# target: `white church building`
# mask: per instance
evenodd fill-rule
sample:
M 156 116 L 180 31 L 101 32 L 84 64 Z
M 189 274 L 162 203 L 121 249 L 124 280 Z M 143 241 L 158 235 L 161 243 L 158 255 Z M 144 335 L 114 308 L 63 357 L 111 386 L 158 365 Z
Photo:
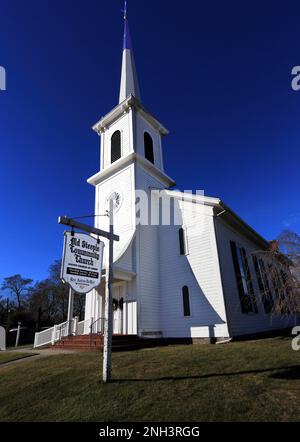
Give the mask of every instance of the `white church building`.
M 114 231 L 121 239 L 114 245 L 113 321 L 114 335 L 135 335 L 147 339 L 160 338 L 223 339 L 255 334 L 285 328 L 293 324 L 293 319 L 285 316 L 272 318 L 270 308 L 279 290 L 268 277 L 267 266 L 259 252 L 268 250 L 270 244 L 219 199 L 198 194 L 188 194 L 175 190 L 175 182 L 166 172 L 163 157 L 163 139 L 169 132 L 142 104 L 134 60 L 127 17 L 125 17 L 124 41 L 119 104 L 94 125 L 93 129 L 100 136 L 100 171 L 87 180 L 95 189 L 95 227 L 108 231 L 108 216 L 103 216 L 108 209 L 110 198 L 114 200 Z M 94 334 L 103 333 L 105 271 L 101 286 L 97 289 L 86 295 L 85 320 L 76 325 L 76 334 L 89 334 L 91 325 Z M 43 345 L 47 340 L 53 343 L 57 340 L 56 328 L 51 336 L 51 329 L 36 336 L 35 346 Z M 170 220 L 164 211 L 166 201 L 171 203 Z
M 267 250 L 270 244 L 256 232 L 219 199 L 200 195 L 188 195 L 174 189 L 175 182 L 165 171 L 162 142 L 168 131 L 142 104 L 129 31 L 128 20 L 125 16 L 124 43 L 119 104 L 109 113 L 94 125 L 93 129 L 101 137 L 100 158 L 100 171 L 88 180 L 89 184 L 95 187 L 95 214 L 105 214 L 110 197 L 114 199 L 114 230 L 120 237 L 120 242 L 115 244 L 114 277 L 114 334 L 137 335 L 144 338 L 226 338 L 263 332 L 289 326 L 286 318 L 272 319 L 261 291 L 270 286 L 270 303 L 274 295 L 263 261 L 252 256 L 255 252 Z M 86 296 L 85 318 L 86 322 L 104 317 L 104 285 Z M 159 222 L 151 223 L 154 208 L 163 211 L 159 200 L 170 201 L 172 208 L 177 208 L 177 222 L 163 223 L 161 213 Z M 138 208 L 140 203 L 142 190 L 152 203 L 147 214 L 140 214 Z M 101 229 L 108 229 L 108 218 L 98 216 L 94 226 Z

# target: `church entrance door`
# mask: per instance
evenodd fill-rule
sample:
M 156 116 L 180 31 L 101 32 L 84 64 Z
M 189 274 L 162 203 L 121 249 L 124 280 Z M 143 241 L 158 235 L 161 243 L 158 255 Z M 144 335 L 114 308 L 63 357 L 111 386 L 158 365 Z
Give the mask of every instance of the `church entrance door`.
M 124 303 L 125 289 L 124 285 L 114 285 L 113 290 L 113 332 L 116 336 L 117 335 L 123 334 L 123 323 Z

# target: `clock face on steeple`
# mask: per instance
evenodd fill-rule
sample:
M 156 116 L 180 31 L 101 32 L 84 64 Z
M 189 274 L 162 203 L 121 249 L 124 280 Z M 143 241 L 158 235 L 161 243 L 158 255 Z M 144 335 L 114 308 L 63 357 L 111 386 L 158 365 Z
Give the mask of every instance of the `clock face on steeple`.
M 116 191 L 113 191 L 106 199 L 107 203 L 108 202 L 111 200 L 113 200 L 113 207 L 115 212 L 117 212 L 120 208 L 122 204 L 123 200 L 122 194 L 120 192 Z

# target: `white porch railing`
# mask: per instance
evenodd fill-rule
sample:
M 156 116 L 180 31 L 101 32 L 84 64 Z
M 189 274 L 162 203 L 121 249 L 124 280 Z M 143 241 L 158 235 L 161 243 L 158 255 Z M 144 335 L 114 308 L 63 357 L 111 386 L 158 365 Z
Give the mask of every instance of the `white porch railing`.
M 50 328 L 38 333 L 35 333 L 34 345 L 34 349 L 35 348 L 49 344 L 51 344 L 54 331 L 54 327 L 53 327 L 51 328 Z
M 92 322 L 91 321 L 90 328 L 90 333 L 93 334 L 104 334 L 104 325 L 105 319 L 103 318 L 98 318 L 98 319 Z
M 36 348 L 48 345 L 53 345 L 61 339 L 70 335 L 76 336 L 87 335 L 95 333 L 104 334 L 104 319 L 100 318 L 95 321 L 92 318 L 88 320 L 79 322 L 77 317 L 76 317 L 69 322 L 68 321 L 50 328 L 38 333 L 35 333 L 34 348 Z
M 68 321 L 50 328 L 38 333 L 35 333 L 34 348 L 35 348 L 51 344 L 53 345 L 64 337 L 69 336 L 69 328 L 71 333 L 75 335 L 78 324 L 78 318 L 74 318 L 69 325 Z
M 94 320 L 95 319 L 91 318 L 89 320 L 83 321 L 79 323 L 78 323 L 76 336 L 77 335 L 100 334 L 104 334 L 104 318 L 98 318 L 98 319 L 94 321 Z
M 78 323 L 77 331 L 76 335 L 80 335 L 79 336 L 83 335 L 87 335 L 91 332 L 90 331 L 91 320 L 86 320 Z

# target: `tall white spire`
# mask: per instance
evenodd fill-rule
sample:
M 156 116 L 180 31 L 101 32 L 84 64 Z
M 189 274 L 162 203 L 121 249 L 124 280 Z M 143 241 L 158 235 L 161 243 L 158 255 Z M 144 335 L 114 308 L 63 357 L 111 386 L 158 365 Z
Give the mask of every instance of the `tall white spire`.
M 124 31 L 123 54 L 122 65 L 121 80 L 119 102 L 120 103 L 122 102 L 131 95 L 140 100 L 140 91 L 136 71 L 131 39 L 130 34 L 128 21 L 127 14 L 127 1 L 125 0 L 124 9 Z

